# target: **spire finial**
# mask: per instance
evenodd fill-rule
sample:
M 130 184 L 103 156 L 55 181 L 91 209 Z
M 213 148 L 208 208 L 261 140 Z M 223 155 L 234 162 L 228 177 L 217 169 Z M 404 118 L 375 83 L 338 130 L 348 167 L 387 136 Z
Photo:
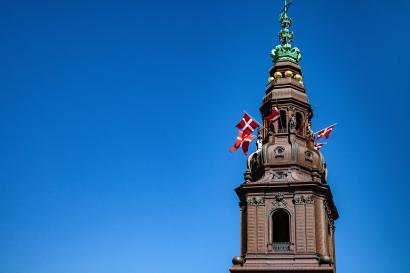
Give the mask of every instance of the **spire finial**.
M 278 35 L 280 43 L 280 45 L 276 46 L 272 51 L 271 55 L 274 62 L 281 60 L 289 60 L 297 63 L 301 60 L 301 55 L 300 50 L 296 47 L 292 48 L 291 43 L 294 37 L 294 33 L 291 31 L 289 29 L 292 23 L 291 19 L 287 13 L 291 4 L 294 2 L 285 0 L 284 1 L 284 6 L 279 16 L 279 20 L 281 27 L 281 29 Z
M 284 0 L 284 11 L 286 14 L 290 6 L 293 2 L 294 1 L 290 1 L 288 4 L 287 1 L 288 0 Z

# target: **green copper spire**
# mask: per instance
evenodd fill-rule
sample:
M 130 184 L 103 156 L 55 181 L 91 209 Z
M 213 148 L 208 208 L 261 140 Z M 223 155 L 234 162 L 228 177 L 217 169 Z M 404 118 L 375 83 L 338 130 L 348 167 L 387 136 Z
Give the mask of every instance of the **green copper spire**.
M 279 16 L 279 20 L 281 27 L 281 29 L 278 35 L 281 44 L 276 46 L 272 51 L 271 56 L 273 61 L 276 62 L 280 60 L 287 60 L 292 61 L 298 63 L 301 59 L 301 55 L 300 50 L 296 47 L 292 47 L 291 43 L 294 37 L 294 33 L 291 31 L 289 29 L 293 21 L 289 17 L 287 13 L 290 6 L 292 2 L 287 3 L 287 1 L 285 0 L 283 9 Z

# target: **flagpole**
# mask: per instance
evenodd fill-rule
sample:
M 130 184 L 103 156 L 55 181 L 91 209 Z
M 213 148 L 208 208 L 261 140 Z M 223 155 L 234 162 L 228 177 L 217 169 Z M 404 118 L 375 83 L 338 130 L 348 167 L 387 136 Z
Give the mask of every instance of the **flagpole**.
M 278 99 L 276 95 L 276 108 L 278 109 L 279 113 L 279 120 L 280 126 L 283 130 L 284 128 L 284 127 L 282 123 L 282 118 L 280 112 L 281 112 L 278 104 Z M 277 128 L 278 133 L 279 132 L 279 128 Z
M 328 142 L 324 142 L 320 143 L 316 142 L 315 144 L 315 148 L 317 145 L 322 145 L 323 146 L 328 144 Z
M 327 145 L 327 142 L 322 142 L 324 143 L 315 143 L 315 146 L 314 147 L 318 150 L 319 150 L 324 146 Z M 318 146 L 321 145 L 322 147 L 319 148 Z

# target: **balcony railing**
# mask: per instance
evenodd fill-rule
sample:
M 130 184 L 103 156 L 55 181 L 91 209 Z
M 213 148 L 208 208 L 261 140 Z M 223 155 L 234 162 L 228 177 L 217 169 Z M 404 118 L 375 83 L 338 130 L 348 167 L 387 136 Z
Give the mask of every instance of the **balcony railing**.
M 272 247 L 273 251 L 278 252 L 284 252 L 289 251 L 289 247 L 290 243 L 288 242 L 274 242 L 273 244 L 272 242 Z

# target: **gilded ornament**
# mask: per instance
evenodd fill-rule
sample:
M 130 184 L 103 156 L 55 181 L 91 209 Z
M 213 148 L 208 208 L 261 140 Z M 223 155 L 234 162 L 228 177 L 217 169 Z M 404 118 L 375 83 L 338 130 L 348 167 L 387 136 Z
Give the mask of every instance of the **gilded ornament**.
M 277 78 L 282 78 L 283 76 L 281 72 L 278 71 L 274 73 L 274 78 L 279 79 Z
M 269 84 L 270 83 L 276 78 L 272 77 L 269 77 L 268 80 Z
M 293 76 L 293 72 L 288 70 L 288 71 L 285 72 L 285 77 L 289 78 Z
M 296 79 L 294 80 L 300 81 L 298 82 L 302 81 L 302 76 L 300 74 L 296 74 L 294 78 Z

